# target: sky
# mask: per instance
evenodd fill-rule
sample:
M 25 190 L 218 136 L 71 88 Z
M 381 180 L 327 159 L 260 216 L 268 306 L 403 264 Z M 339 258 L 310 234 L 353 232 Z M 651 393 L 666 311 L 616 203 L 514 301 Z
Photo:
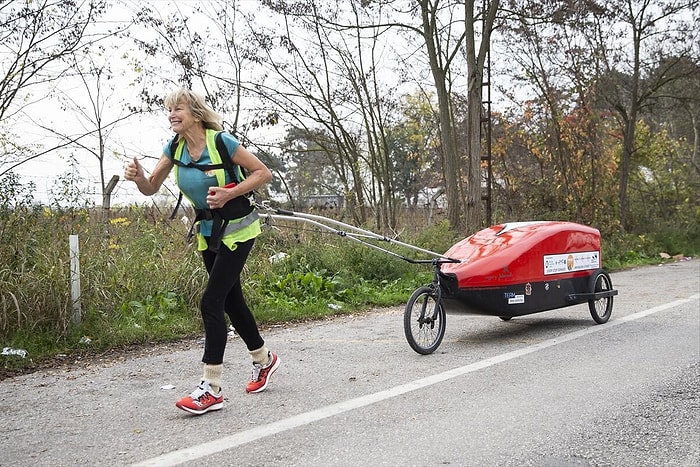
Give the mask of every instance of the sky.
M 123 180 L 124 167 L 133 156 L 140 157 L 147 169 L 153 167 L 163 147 L 172 135 L 167 120 L 165 109 L 133 119 L 115 128 L 110 135 L 111 149 L 114 153 L 107 156 L 105 174 L 107 180 L 115 174 L 121 178 L 113 194 L 112 206 L 127 205 L 132 203 L 147 204 L 154 202 L 136 192 L 133 183 Z M 18 137 L 19 141 L 29 144 L 40 142 L 51 148 L 53 137 L 47 136 L 48 132 L 36 127 L 32 122 L 38 122 L 63 134 L 80 134 L 85 131 L 74 111 L 63 110 L 58 98 L 50 97 L 26 106 L 25 118 L 17 122 L 13 122 L 5 129 Z M 36 184 L 35 198 L 46 204 L 52 190 L 56 191 L 56 178 L 69 170 L 70 152 L 63 150 L 38 158 L 19 167 L 15 172 Z M 134 77 L 128 66 L 122 66 L 121 56 L 128 54 L 136 58 L 138 54 L 132 39 L 118 44 L 119 48 L 108 57 L 117 72 L 124 72 L 123 76 L 116 80 L 115 91 L 107 100 L 108 105 L 105 110 L 107 120 L 119 116 L 120 100 L 132 96 L 139 90 L 129 86 Z M 94 193 L 90 198 L 96 205 L 101 205 L 103 199 L 100 194 L 98 160 L 93 156 L 83 152 L 76 155 L 80 162 L 79 175 L 86 184 L 85 193 Z M 87 106 L 90 101 L 84 98 L 85 91 L 80 83 L 65 80 L 60 83 L 60 89 L 52 89 L 79 101 L 79 105 Z M 148 3 L 164 10 L 173 7 L 173 2 L 160 0 Z M 188 8 L 203 3 L 179 0 L 177 4 L 179 8 Z M 264 141 L 269 135 L 261 133 L 246 135 L 255 141 Z M 493 87 L 492 94 L 495 106 L 502 105 Z M 131 0 L 128 4 L 130 8 L 138 8 L 143 3 Z M 256 8 L 258 2 L 252 1 L 243 3 Z M 494 52 L 491 59 L 497 61 L 498 54 Z M 171 179 L 167 184 L 176 192 Z M 140 30 L 139 35 L 149 34 Z M 43 90 L 37 89 L 35 93 L 40 94 Z M 163 89 L 164 96 L 170 90 Z M 109 17 L 114 18 L 115 11 Z M 128 12 L 122 11 L 125 17 Z M 250 106 L 254 103 L 243 103 Z

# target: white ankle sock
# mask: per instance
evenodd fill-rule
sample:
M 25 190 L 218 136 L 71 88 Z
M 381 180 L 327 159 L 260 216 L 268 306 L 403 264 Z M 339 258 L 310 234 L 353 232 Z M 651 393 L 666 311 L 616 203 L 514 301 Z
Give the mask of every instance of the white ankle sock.
M 260 348 L 249 352 L 254 363 L 260 364 L 264 366 L 268 365 L 270 362 L 269 349 L 265 346 Z
M 208 381 L 214 393 L 218 393 L 221 388 L 221 379 L 223 364 L 213 365 L 209 364 L 205 364 L 203 370 L 203 375 L 202 379 Z

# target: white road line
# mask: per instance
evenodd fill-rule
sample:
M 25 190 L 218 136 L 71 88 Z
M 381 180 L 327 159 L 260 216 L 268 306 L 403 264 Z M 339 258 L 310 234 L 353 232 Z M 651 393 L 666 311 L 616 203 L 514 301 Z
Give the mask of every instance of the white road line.
M 501 363 L 588 335 L 609 329 L 614 326 L 632 321 L 700 299 L 700 294 L 696 294 L 686 299 L 681 299 L 616 319 L 603 326 L 594 326 L 551 339 L 520 349 L 410 382 L 385 390 L 326 406 L 228 436 L 191 447 L 170 452 L 136 464 L 135 467 L 150 466 L 172 466 L 198 459 L 276 434 L 389 399 Z

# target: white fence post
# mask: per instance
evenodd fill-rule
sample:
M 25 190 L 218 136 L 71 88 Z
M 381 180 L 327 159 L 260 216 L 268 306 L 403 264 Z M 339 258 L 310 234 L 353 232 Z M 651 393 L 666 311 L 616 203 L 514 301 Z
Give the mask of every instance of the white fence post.
M 81 297 L 80 282 L 79 250 L 78 235 L 69 235 L 70 253 L 70 275 L 71 289 L 72 311 L 72 324 L 78 326 L 81 322 L 81 306 L 80 301 Z

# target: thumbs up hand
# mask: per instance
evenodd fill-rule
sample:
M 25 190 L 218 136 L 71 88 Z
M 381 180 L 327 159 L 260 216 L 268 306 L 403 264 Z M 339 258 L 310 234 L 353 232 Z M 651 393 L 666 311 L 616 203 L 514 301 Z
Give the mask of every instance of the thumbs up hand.
M 137 157 L 134 157 L 125 168 L 124 177 L 126 180 L 135 181 L 140 178 L 144 178 L 144 173 L 143 168 L 138 161 Z

